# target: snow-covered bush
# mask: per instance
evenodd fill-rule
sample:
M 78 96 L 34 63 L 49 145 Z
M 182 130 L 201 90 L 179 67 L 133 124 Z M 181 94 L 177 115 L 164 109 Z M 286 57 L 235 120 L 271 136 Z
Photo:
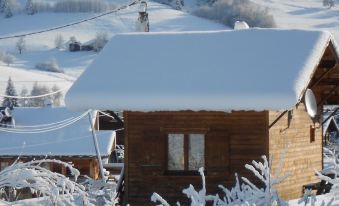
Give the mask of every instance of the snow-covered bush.
M 100 32 L 96 34 L 93 44 L 93 47 L 94 51 L 98 52 L 101 51 L 108 41 L 109 40 L 108 38 L 108 34 L 105 32 Z
M 220 198 L 218 194 L 214 195 L 206 195 L 206 188 L 205 177 L 203 172 L 203 168 L 198 169 L 202 179 L 202 188 L 200 191 L 196 191 L 192 185 L 182 191 L 191 201 L 191 206 L 205 206 L 207 202 L 213 202 L 213 205 L 224 206 L 240 206 L 259 205 L 257 206 L 266 205 L 278 205 L 283 206 L 288 204 L 280 198 L 274 186 L 280 183 L 287 178 L 288 174 L 281 176 L 281 166 L 283 163 L 283 158 L 281 158 L 277 170 L 272 175 L 271 166 L 272 161 L 267 160 L 266 156 L 262 156 L 263 162 L 252 161 L 252 165 L 246 164 L 245 168 L 252 172 L 258 180 L 259 180 L 263 183 L 263 187 L 261 188 L 252 183 L 249 179 L 242 177 L 242 182 L 241 184 L 238 177 L 236 173 L 236 183 L 234 187 L 230 190 L 220 185 L 218 186 L 224 191 L 224 197 Z M 163 205 L 169 205 L 158 193 L 154 193 L 150 199 L 154 202 L 159 202 Z
M 316 172 L 316 176 L 317 174 L 318 178 L 332 185 L 330 191 L 334 196 L 338 196 L 339 194 L 339 160 L 335 150 L 334 149 L 332 150 L 325 148 L 324 149 L 324 162 L 326 162 L 329 164 L 321 172 L 317 171 Z
M 15 198 L 10 200 L 17 200 L 19 195 L 16 190 L 27 188 L 34 194 L 38 196 L 47 196 L 50 202 L 56 205 L 62 204 L 73 205 L 75 200 L 74 197 L 75 193 L 81 199 L 82 205 L 91 205 L 87 192 L 85 191 L 85 187 L 75 182 L 80 174 L 78 170 L 73 167 L 73 165 L 54 159 L 44 159 L 42 160 L 34 160 L 24 163 L 18 160 L 0 172 L 0 193 L 8 202 L 10 197 L 14 197 Z M 41 165 L 46 164 L 56 164 L 66 168 L 74 175 L 75 181 L 73 181 L 61 174 L 52 172 Z M 60 197 L 63 196 L 61 204 Z
M 46 94 L 50 93 L 50 89 L 47 86 L 43 85 L 38 85 L 38 84 L 36 81 L 33 86 L 31 91 L 30 96 L 37 96 Z M 45 102 L 46 100 L 50 100 L 51 97 L 49 96 L 45 97 L 41 97 L 29 99 L 27 99 L 28 106 L 33 107 L 41 107 L 45 106 Z
M 15 56 L 11 54 L 7 53 L 4 53 L 4 56 L 2 57 L 2 61 L 8 65 L 9 67 L 11 63 L 12 64 L 13 64 L 15 60 Z
M 51 59 L 45 62 L 36 64 L 35 67 L 35 68 L 39 70 L 53 72 L 60 73 L 64 73 L 64 72 L 59 66 L 55 58 L 51 58 Z
M 195 15 L 217 21 L 229 26 L 229 27 L 233 28 L 234 23 L 237 21 L 243 21 L 247 22 L 250 27 L 259 27 L 266 28 L 277 27 L 273 16 L 269 14 L 268 8 L 264 8 L 259 5 L 254 3 L 249 0 L 220 0 L 215 2 L 211 5 L 207 5 L 203 6 L 195 11 L 194 12 Z

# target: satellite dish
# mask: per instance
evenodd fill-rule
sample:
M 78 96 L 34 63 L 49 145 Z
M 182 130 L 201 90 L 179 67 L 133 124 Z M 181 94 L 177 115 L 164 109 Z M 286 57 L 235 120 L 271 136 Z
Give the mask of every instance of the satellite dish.
M 236 21 L 234 24 L 234 30 L 238 30 L 249 29 L 249 25 L 244 21 Z
M 310 117 L 314 118 L 317 114 L 317 104 L 315 96 L 312 90 L 311 89 L 307 89 L 305 95 L 305 101 L 304 99 L 305 103 L 307 112 Z

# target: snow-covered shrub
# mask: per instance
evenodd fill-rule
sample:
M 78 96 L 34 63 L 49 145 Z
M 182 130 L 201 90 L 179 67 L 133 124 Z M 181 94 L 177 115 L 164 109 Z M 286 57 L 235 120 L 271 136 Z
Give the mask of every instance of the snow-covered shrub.
M 56 85 L 53 85 L 52 89 L 51 87 L 51 92 L 58 92 L 50 96 L 54 106 L 60 106 L 61 104 L 61 103 L 63 96 L 62 92 L 59 92 L 56 91 L 60 91 L 61 88 Z
M 236 21 L 243 21 L 247 22 L 250 27 L 259 27 L 266 28 L 277 27 L 273 16 L 269 14 L 268 8 L 264 8 L 259 5 L 254 3 L 249 0 L 220 0 L 215 2 L 211 6 L 207 5 L 203 6 L 195 11 L 194 14 L 201 17 L 211 19 L 222 23 L 231 27 L 232 27 Z
M 117 186 L 115 182 L 109 182 L 100 180 L 102 179 L 97 180 L 87 177 L 87 180 L 82 184 L 86 186 L 86 191 L 88 192 L 90 199 L 91 200 L 93 204 L 100 205 L 116 205 L 120 202 L 119 201 L 117 194 L 116 189 Z
M 98 52 L 101 51 L 108 41 L 109 40 L 108 38 L 108 34 L 105 32 L 100 32 L 96 34 L 93 44 L 93 47 L 94 51 Z
M 318 172 L 320 171 L 316 171 L 316 176 L 317 174 L 318 178 L 332 185 L 330 191 L 334 196 L 338 196 L 339 194 L 339 160 L 335 150 L 334 149 L 332 150 L 325 148 L 324 149 L 324 162 L 326 162 L 328 163 L 327 167 L 322 170 L 324 171 Z
M 90 205 L 89 197 L 83 186 L 75 182 L 80 174 L 78 170 L 74 168 L 72 164 L 53 159 L 45 159 L 41 160 L 34 160 L 24 163 L 16 161 L 11 165 L 0 172 L 0 194 L 8 201 L 10 196 L 15 197 L 14 200 L 18 198 L 18 193 L 15 192 L 19 189 L 27 188 L 34 194 L 41 196 L 47 196 L 50 202 L 56 205 L 63 204 L 70 205 L 74 205 L 74 193 L 81 199 L 82 205 Z M 73 181 L 61 174 L 52 172 L 41 165 L 46 164 L 57 164 L 63 167 L 68 168 L 71 173 L 75 177 L 75 181 Z M 62 204 L 60 198 L 61 194 L 62 196 Z
M 55 47 L 58 49 L 62 49 L 64 47 L 65 41 L 62 35 L 60 34 L 59 34 L 55 37 L 54 44 L 55 42 Z
M 323 0 L 323 6 L 326 7 L 331 8 L 335 6 L 335 0 Z
M 36 64 L 35 67 L 35 68 L 39 70 L 53 72 L 60 73 L 64 73 L 64 72 L 59 66 L 55 58 L 51 58 L 51 59 L 45 62 Z
M 11 54 L 7 53 L 6 52 L 2 58 L 2 61 L 8 65 L 9 67 L 11 63 L 12 64 L 13 64 L 15 60 L 15 56 Z
M 280 175 L 281 171 L 281 167 L 284 158 L 281 158 L 277 169 L 274 174 L 272 174 L 271 167 L 272 161 L 267 160 L 266 156 L 262 156 L 263 162 L 252 161 L 252 165 L 246 164 L 245 168 L 252 172 L 258 180 L 259 179 L 263 184 L 263 187 L 261 188 L 252 183 L 249 179 L 242 177 L 242 182 L 241 184 L 238 177 L 236 173 L 236 183 L 234 187 L 230 190 L 220 185 L 218 186 L 224 191 L 224 197 L 220 198 L 218 194 L 214 195 L 206 195 L 206 188 L 205 177 L 203 172 L 203 168 L 198 169 L 202 179 L 202 188 L 200 191 L 196 191 L 192 185 L 182 191 L 191 201 L 191 206 L 205 206 L 207 202 L 213 202 L 213 205 L 222 206 L 240 206 L 259 205 L 257 206 L 266 205 L 277 205 L 284 206 L 288 204 L 280 198 L 274 186 L 280 183 L 287 178 L 288 175 Z M 163 205 L 169 205 L 159 194 L 155 193 L 150 197 L 153 202 L 159 202 Z

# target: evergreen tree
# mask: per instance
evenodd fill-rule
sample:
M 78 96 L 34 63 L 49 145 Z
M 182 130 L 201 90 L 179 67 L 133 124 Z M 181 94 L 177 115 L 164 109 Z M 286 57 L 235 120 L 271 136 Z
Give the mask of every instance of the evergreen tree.
M 50 89 L 46 86 L 39 86 L 37 82 L 35 82 L 31 91 L 31 96 L 37 96 L 46 94 L 50 92 Z M 48 97 L 44 97 L 34 98 L 30 99 L 29 104 L 29 106 L 36 107 L 43 107 L 45 103 L 46 100 L 52 98 L 47 96 Z
M 35 14 L 36 12 L 37 14 L 37 9 L 36 5 L 35 5 L 33 0 L 27 0 L 25 7 L 25 10 L 26 14 L 31 15 Z
M 11 79 L 11 77 L 9 77 L 7 84 L 5 95 L 10 96 L 17 96 L 16 90 L 14 86 L 14 84 Z M 3 99 L 2 106 L 7 107 L 15 106 L 16 108 L 18 105 L 18 100 L 19 99 L 15 98 L 6 97 Z
M 0 13 L 4 13 L 5 5 L 6 0 L 0 0 Z
M 63 95 L 61 92 L 59 92 L 52 95 L 52 97 L 53 105 L 56 106 L 60 106 L 61 104 L 61 102 Z M 53 85 L 52 90 L 51 88 L 52 92 L 55 92 L 61 90 L 59 89 L 61 88 L 56 85 Z
M 6 18 L 9 18 L 13 16 L 13 5 L 12 0 L 2 0 L 4 1 L 3 6 L 3 12 Z
M 28 99 L 19 99 L 19 101 L 18 101 L 20 106 L 24 107 L 28 106 L 28 101 L 29 103 Z M 29 93 L 27 88 L 25 87 L 23 87 L 20 94 L 21 97 L 25 97 L 28 96 Z

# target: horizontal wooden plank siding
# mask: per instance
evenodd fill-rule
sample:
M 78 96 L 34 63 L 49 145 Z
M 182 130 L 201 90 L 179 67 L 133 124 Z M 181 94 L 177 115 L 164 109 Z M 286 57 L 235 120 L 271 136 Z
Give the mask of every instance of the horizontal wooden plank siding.
M 153 192 L 157 192 L 174 205 L 177 200 L 186 205 L 187 198 L 182 193 L 182 189 L 187 188 L 191 183 L 196 188 L 201 189 L 201 177 L 198 175 L 174 176 L 166 173 L 167 163 L 167 133 L 176 131 L 201 133 L 205 133 L 205 166 L 207 186 L 207 193 L 214 194 L 221 191 L 216 187 L 220 184 L 227 186 L 232 186 L 234 182 L 234 173 L 237 172 L 241 175 L 250 176 L 252 175 L 244 169 L 244 164 L 249 163 L 254 159 L 259 159 L 261 155 L 268 153 L 268 112 L 243 111 L 227 113 L 223 112 L 211 112 L 203 111 L 199 112 L 185 111 L 179 111 L 177 112 L 125 112 L 124 116 L 125 124 L 125 131 L 126 173 L 126 198 L 125 202 L 135 206 L 142 205 L 152 205 L 150 198 Z
M 308 115 L 303 104 L 301 102 L 288 116 L 287 112 L 269 131 L 269 152 L 273 157 L 273 170 L 277 168 L 281 154 L 286 145 L 288 147 L 282 170 L 282 174 L 289 173 L 289 177 L 277 187 L 279 194 L 286 199 L 291 199 L 300 198 L 302 195 L 302 186 L 306 184 L 319 181 L 315 176 L 314 170 L 322 170 L 322 129 L 318 122 L 314 122 Z M 270 111 L 269 116 L 270 122 L 273 122 L 281 112 Z M 313 142 L 310 136 L 310 127 L 315 128 L 315 138 Z

